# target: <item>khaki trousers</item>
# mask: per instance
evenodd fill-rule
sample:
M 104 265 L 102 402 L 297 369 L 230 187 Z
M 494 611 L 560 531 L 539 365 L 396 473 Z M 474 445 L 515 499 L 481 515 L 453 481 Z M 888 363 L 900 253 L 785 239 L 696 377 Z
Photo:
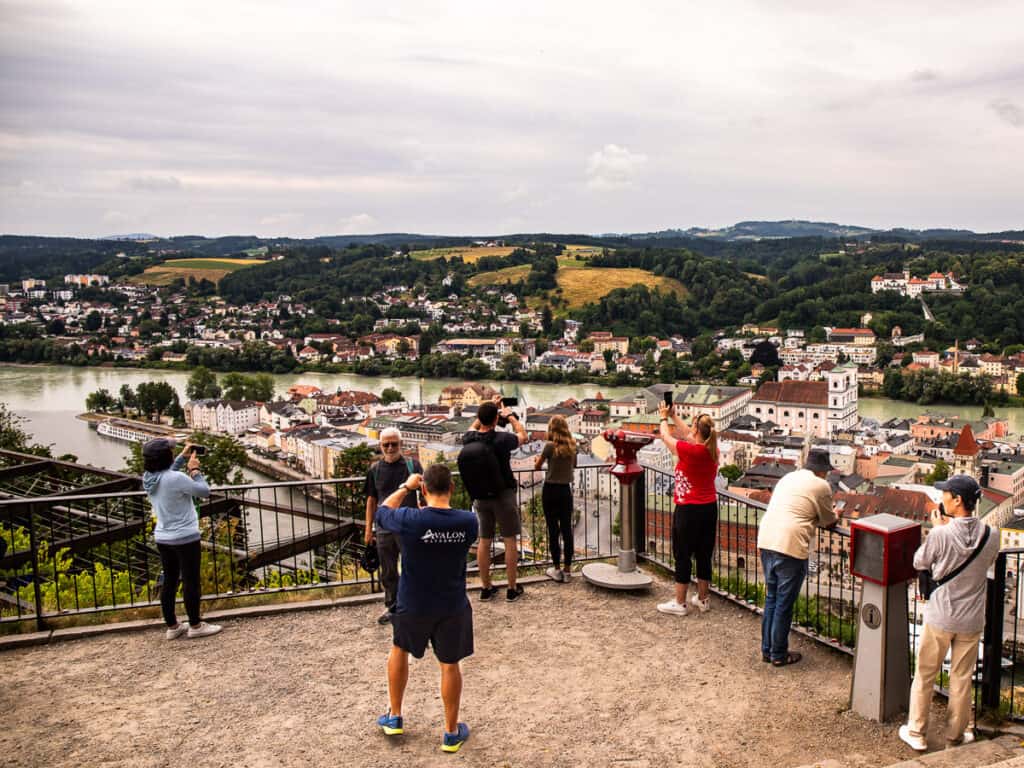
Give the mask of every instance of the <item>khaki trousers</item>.
M 970 721 L 972 698 L 972 680 L 975 670 L 981 633 L 953 633 L 934 628 L 926 623 L 923 627 L 917 656 L 915 676 L 911 688 L 908 723 L 909 731 L 915 736 L 926 736 L 935 681 L 941 670 L 947 651 L 952 647 L 946 732 L 946 742 L 959 742 Z

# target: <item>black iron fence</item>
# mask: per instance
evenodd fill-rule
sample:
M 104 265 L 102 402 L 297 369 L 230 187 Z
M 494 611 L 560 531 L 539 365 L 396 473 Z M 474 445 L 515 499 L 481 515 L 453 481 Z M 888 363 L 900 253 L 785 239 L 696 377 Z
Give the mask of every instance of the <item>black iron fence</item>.
M 1008 718 L 1024 720 L 1024 667 L 1024 620 L 1020 615 L 1020 591 L 1024 584 L 1024 548 L 1001 551 L 989 582 L 985 631 L 975 673 L 975 703 Z M 852 654 L 856 645 L 857 614 L 862 584 L 849 573 L 849 532 L 837 529 L 818 529 L 809 555 L 808 574 L 794 610 L 794 630 L 841 651 Z M 763 573 L 757 547 L 757 532 L 766 504 L 727 492 L 720 492 L 717 545 L 714 558 L 712 589 L 722 597 L 760 613 L 764 603 L 765 591 Z M 646 516 L 644 545 L 645 557 L 669 569 L 674 567 L 671 545 L 672 474 L 647 467 L 644 478 Z M 908 585 L 908 634 L 911 652 L 908 662 L 913 675 L 915 651 L 919 646 L 925 602 L 918 595 L 916 582 Z M 945 693 L 948 680 L 948 666 L 944 666 L 937 689 Z
M 107 493 L 54 495 L 0 500 L 0 623 L 45 627 L 47 619 L 74 614 L 128 611 L 159 606 L 161 563 L 152 535 L 153 517 L 145 492 L 120 490 Z M 197 503 L 203 553 L 201 571 L 203 600 L 227 600 L 272 591 L 291 591 L 350 584 L 374 591 L 380 586 L 359 564 L 364 539 L 366 503 L 362 477 L 216 487 L 210 499 Z M 577 469 L 573 483 L 576 560 L 604 558 L 614 555 L 617 538 L 617 485 L 600 465 Z M 526 469 L 515 472 L 523 526 L 517 541 L 520 563 L 526 567 L 549 563 L 546 526 L 541 505 L 543 473 Z M 492 543 L 493 568 L 504 569 L 503 544 L 500 539 Z M 453 506 L 467 508 L 471 505 L 457 477 Z

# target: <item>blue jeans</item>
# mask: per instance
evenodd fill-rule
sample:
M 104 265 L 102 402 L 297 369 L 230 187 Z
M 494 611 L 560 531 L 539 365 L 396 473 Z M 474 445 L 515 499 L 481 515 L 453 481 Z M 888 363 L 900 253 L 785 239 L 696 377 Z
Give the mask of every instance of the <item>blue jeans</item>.
M 795 558 L 770 550 L 761 550 L 761 558 L 766 589 L 766 594 L 763 612 L 761 649 L 763 656 L 769 656 L 772 661 L 786 660 L 788 653 L 788 641 L 794 606 L 801 589 L 807 570 L 807 561 Z

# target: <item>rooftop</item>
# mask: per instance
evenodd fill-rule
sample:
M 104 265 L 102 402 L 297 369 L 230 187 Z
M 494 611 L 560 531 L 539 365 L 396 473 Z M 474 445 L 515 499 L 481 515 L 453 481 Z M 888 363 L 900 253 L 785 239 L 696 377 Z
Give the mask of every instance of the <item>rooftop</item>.
M 791 641 L 806 659 L 781 671 L 759 661 L 759 617 L 715 597 L 712 612 L 682 620 L 655 612 L 654 603 L 669 596 L 671 584 L 659 579 L 651 596 L 601 592 L 577 579 L 567 585 L 530 585 L 522 603 L 475 605 L 476 654 L 465 662 L 462 714 L 474 734 L 459 756 L 470 765 L 774 766 L 784 768 L 857 755 L 857 766 L 885 766 L 907 757 L 893 725 L 872 724 L 848 712 L 851 660 L 800 636 Z M 9 766 L 150 765 L 307 765 L 411 766 L 439 764 L 442 715 L 436 664 L 428 658 L 413 661 L 405 705 L 406 735 L 390 742 L 372 724 L 386 706 L 385 663 L 391 632 L 377 625 L 378 602 L 269 617 L 227 621 L 222 635 L 204 641 L 165 641 L 159 629 L 14 650 L 3 654 L 5 700 L 19 704 L 5 707 L 4 754 Z

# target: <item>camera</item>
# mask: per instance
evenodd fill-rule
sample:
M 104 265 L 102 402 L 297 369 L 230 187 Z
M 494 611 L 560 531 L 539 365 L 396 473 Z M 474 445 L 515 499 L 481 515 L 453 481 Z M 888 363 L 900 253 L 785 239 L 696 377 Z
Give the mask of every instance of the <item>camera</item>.
M 518 405 L 519 401 L 518 397 L 501 397 L 501 404 L 503 408 L 510 408 Z M 509 419 L 500 415 L 496 424 L 500 427 L 506 427 L 509 423 Z M 513 413 L 513 414 L 518 420 L 520 415 Z

